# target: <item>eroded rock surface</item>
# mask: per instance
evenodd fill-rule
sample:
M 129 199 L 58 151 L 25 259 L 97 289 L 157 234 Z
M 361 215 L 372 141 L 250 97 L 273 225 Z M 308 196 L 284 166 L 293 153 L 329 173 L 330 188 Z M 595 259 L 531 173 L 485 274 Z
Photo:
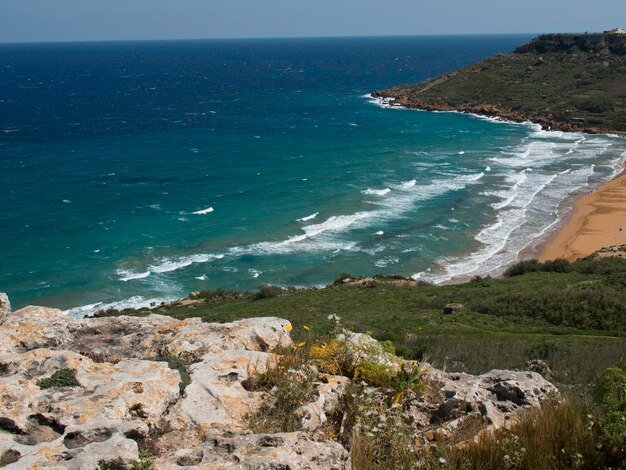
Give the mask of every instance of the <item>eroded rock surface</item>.
M 153 469 L 197 468 L 202 469 L 350 469 L 349 451 L 326 434 L 329 417 L 341 415 L 342 399 L 351 382 L 348 377 L 317 373 L 312 399 L 294 412 L 301 422 L 298 432 L 255 434 L 249 428 L 247 417 L 268 400 L 271 392 L 247 388 L 247 379 L 276 365 L 281 351 L 291 346 L 289 321 L 273 317 L 248 319 L 224 324 L 203 323 L 200 319 L 180 320 L 161 315 L 92 318 L 80 320 L 63 315 L 59 310 L 31 306 L 0 317 L 0 363 L 4 364 L 0 378 L 0 429 L 0 455 L 9 451 L 18 461 L 6 468 L 45 469 L 96 469 L 104 463 L 124 468 L 140 458 L 139 447 L 149 441 L 156 455 Z M 557 389 L 535 372 L 494 371 L 478 376 L 448 373 L 430 367 L 426 375 L 434 385 L 431 392 L 411 402 L 405 411 L 412 415 L 417 437 L 427 444 L 438 436 L 447 436 L 474 419 L 493 429 L 504 426 L 520 411 L 537 405 Z M 407 365 L 371 337 L 346 331 L 338 336 L 358 363 L 373 362 L 397 371 Z M 183 362 L 190 381 L 182 393 L 178 386 L 184 378 L 168 361 L 173 357 Z M 43 384 L 60 371 L 70 371 L 76 382 L 56 382 L 47 389 Z

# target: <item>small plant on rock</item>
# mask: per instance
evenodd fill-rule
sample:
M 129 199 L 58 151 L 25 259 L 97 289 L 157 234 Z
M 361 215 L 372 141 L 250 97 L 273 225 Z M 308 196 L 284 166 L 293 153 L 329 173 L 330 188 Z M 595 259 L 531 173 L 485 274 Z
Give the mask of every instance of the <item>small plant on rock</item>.
M 76 377 L 74 370 L 65 368 L 59 370 L 54 373 L 48 378 L 37 381 L 37 385 L 42 389 L 56 388 L 65 387 L 79 387 L 80 385 Z

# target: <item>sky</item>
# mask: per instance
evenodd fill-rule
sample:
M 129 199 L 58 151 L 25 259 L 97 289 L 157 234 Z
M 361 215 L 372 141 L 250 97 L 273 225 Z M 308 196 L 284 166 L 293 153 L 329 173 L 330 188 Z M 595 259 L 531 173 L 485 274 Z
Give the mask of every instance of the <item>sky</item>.
M 466 34 L 564 32 L 601 31 L 619 26 L 626 27 L 626 0 L 0 0 L 0 42 L 167 39 L 283 37 Z

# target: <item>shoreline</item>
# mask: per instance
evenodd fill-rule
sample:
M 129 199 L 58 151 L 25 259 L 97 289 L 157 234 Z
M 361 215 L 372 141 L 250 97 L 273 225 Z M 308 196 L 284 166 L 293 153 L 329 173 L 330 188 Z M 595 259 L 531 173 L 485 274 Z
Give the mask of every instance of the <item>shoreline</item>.
M 540 261 L 562 258 L 572 261 L 589 256 L 601 249 L 612 246 L 626 244 L 626 168 L 619 174 L 593 191 L 578 198 L 575 202 L 572 210 L 561 222 L 557 231 L 543 243 L 537 246 Z
M 410 100 L 400 97 L 393 93 L 392 90 L 375 91 L 369 95 L 374 99 L 379 100 L 389 107 L 393 107 L 431 112 L 456 112 L 501 120 L 505 122 L 521 124 L 528 122 L 541 126 L 542 130 L 552 131 L 575 132 L 591 134 L 612 134 L 620 136 L 626 136 L 626 131 L 585 126 L 557 120 L 553 117 L 535 116 L 513 111 L 502 109 L 494 105 L 487 104 L 467 106 L 456 106 L 442 101 L 433 103 L 417 100 Z
M 622 176 L 626 187 L 626 167 L 621 173 L 594 189 L 592 193 L 585 194 L 577 193 L 570 194 L 566 203 L 567 208 L 550 227 L 521 250 L 518 254 L 517 262 L 527 259 L 537 258 L 543 261 L 559 257 L 565 257 L 559 255 L 551 257 L 545 254 L 547 247 L 552 245 L 564 230 L 568 229 L 577 211 L 580 200 L 597 192 Z M 64 314 L 80 317 L 84 315 L 92 315 L 101 309 L 106 310 L 110 308 L 129 308 L 134 309 L 151 308 L 158 308 L 164 304 L 169 305 L 188 300 L 193 293 L 190 291 L 186 296 L 178 298 L 147 298 L 137 295 L 130 299 L 126 299 L 109 302 L 97 302 L 96 304 L 84 305 L 63 309 Z M 428 112 L 459 113 L 466 114 L 498 123 L 507 124 L 541 126 L 541 124 L 527 119 L 523 120 L 513 121 L 501 116 L 488 115 L 452 109 L 448 110 L 431 110 L 407 107 L 397 103 L 394 99 L 378 97 L 373 93 L 361 96 L 371 100 L 376 105 L 387 108 L 414 110 Z M 474 274 L 465 274 L 441 283 L 441 285 L 450 284 L 457 284 L 469 281 Z M 626 237 L 626 190 L 624 196 L 624 233 Z M 136 301 L 140 296 L 141 300 L 135 305 L 129 305 L 129 301 Z M 609 244 L 605 245 L 591 251 L 587 256 Z M 626 241 L 611 243 L 614 244 L 626 244 Z M 501 269 L 502 273 L 508 265 L 503 265 Z M 577 130 L 564 132 L 585 132 Z M 408 275 L 409 278 L 416 279 L 412 276 Z M 333 283 L 331 283 L 322 287 L 327 287 Z M 501 273 L 495 277 L 501 277 Z

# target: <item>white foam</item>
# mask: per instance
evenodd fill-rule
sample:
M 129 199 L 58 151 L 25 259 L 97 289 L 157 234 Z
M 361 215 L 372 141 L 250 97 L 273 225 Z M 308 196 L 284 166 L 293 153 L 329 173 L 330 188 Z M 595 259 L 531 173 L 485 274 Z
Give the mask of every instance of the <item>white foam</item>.
M 214 208 L 212 207 L 208 207 L 208 208 L 201 210 L 196 211 L 191 214 L 198 215 L 203 215 L 208 214 L 214 212 Z
M 378 231 L 377 232 L 376 230 L 375 235 L 381 236 L 382 235 L 384 235 L 384 231 L 380 230 Z
M 193 255 L 174 258 L 163 258 L 159 260 L 159 262 L 149 266 L 148 270 L 153 273 L 163 273 L 175 271 L 185 268 L 193 264 L 199 264 L 209 262 L 213 260 L 225 258 L 223 254 L 197 254 Z
M 311 220 L 315 218 L 319 215 L 319 212 L 316 212 L 312 214 L 301 218 L 297 219 L 298 222 L 305 222 Z
M 67 199 L 63 199 L 62 202 L 66 204 L 70 204 L 72 201 Z
M 395 98 L 375 98 L 370 94 L 361 95 L 363 98 L 367 98 L 369 102 L 378 106 L 382 108 L 389 109 L 389 108 L 404 109 L 404 108 L 394 103 L 396 102 Z
M 258 278 L 262 273 L 263 272 L 255 269 L 248 269 L 248 271 L 249 275 L 253 278 Z
M 395 257 L 387 257 L 376 260 L 374 264 L 375 266 L 383 268 L 386 267 L 391 264 L 395 264 L 399 262 L 399 258 Z
M 206 275 L 202 275 L 194 278 L 198 280 L 204 281 L 208 278 L 207 277 Z
M 136 309 L 150 307 L 155 305 L 159 305 L 163 302 L 167 303 L 176 299 L 170 298 L 146 298 L 142 296 L 134 296 L 124 300 L 108 303 L 100 302 L 76 307 L 65 310 L 62 313 L 69 316 L 77 318 L 82 318 L 88 315 L 92 315 L 101 310 L 108 310 L 112 309 L 121 310 L 132 308 Z
M 401 189 L 408 189 L 412 188 L 416 186 L 417 182 L 414 178 L 413 180 L 407 181 L 400 184 L 399 187 Z
M 370 195 L 383 196 L 391 192 L 391 188 L 377 189 L 373 189 L 369 188 L 360 192 L 363 194 L 368 195 Z
M 137 273 L 121 269 L 116 272 L 119 277 L 119 281 L 127 282 L 131 280 L 142 279 L 150 276 L 151 272 L 148 271 Z
M 464 155 L 465 153 L 465 151 L 460 151 L 459 150 L 458 155 Z

